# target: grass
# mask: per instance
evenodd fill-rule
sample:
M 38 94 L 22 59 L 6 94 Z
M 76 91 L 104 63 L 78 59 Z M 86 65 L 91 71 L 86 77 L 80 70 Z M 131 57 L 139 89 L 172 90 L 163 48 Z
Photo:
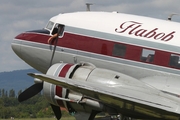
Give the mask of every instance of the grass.
M 18 119 L 20 118 L 16 118 L 13 120 L 57 120 L 54 118 L 24 118 Z M 62 117 L 61 120 L 75 120 L 75 118 L 73 117 Z M 12 120 L 10 119 L 0 119 L 1 120 Z

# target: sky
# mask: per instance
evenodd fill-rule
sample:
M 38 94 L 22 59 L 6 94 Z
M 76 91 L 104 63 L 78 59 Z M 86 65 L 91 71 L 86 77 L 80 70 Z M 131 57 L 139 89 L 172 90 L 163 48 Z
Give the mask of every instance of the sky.
M 60 13 L 64 13 L 80 11 L 86 11 L 86 3 L 92 3 L 91 11 L 105 11 L 109 12 L 116 11 L 123 13 L 138 15 L 151 17 L 161 19 L 167 19 L 170 14 L 175 13 L 180 14 L 180 0 L 0 0 L 0 57 L 0 72 L 18 70 L 23 69 L 27 69 L 32 68 L 23 61 L 15 55 L 11 48 L 11 43 L 14 37 L 20 33 L 25 31 L 39 29 L 44 28 L 50 18 Z M 180 22 L 180 16 L 177 15 L 172 18 L 173 21 Z

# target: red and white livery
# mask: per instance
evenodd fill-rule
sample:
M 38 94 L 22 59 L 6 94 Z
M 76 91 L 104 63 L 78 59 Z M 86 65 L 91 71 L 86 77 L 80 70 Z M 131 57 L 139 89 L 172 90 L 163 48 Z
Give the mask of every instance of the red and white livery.
M 70 13 L 60 14 L 50 19 L 45 29 L 28 31 L 17 35 L 12 43 L 12 48 L 17 55 L 28 64 L 43 73 L 41 74 L 28 74 L 31 76 L 40 80 L 31 87 L 40 88 L 37 84 L 41 85 L 45 96 L 50 103 L 58 120 L 62 117 L 58 106 L 65 107 L 78 120 L 93 120 L 96 114 L 100 112 L 106 112 L 112 115 L 117 114 L 121 114 L 122 118 L 126 116 L 137 119 L 152 119 L 175 120 L 180 120 L 180 34 L 179 23 L 175 22 L 151 18 L 112 12 L 76 12 Z M 58 30 L 58 39 L 50 44 L 46 41 Z M 26 96 L 26 91 L 18 97 L 21 102 L 34 95 Z M 51 59 L 53 65 L 49 68 Z

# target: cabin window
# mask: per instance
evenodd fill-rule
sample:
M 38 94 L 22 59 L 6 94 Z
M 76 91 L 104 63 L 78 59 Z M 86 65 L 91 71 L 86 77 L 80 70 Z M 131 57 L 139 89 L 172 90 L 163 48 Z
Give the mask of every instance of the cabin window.
M 141 61 L 146 62 L 151 62 L 149 63 L 153 62 L 154 58 L 155 51 L 154 50 L 144 49 L 142 50 Z
M 46 29 L 51 30 L 52 30 L 54 23 L 54 22 L 49 21 L 46 27 Z
M 126 49 L 126 45 L 120 44 L 114 44 L 113 52 L 113 56 L 122 57 L 126 56 L 125 55 Z
M 52 35 L 56 34 L 57 32 L 58 34 L 58 27 L 60 27 L 59 36 L 63 36 L 64 30 L 64 25 L 60 24 L 56 24 L 52 32 Z
M 169 64 L 171 67 L 180 68 L 180 58 L 179 60 L 180 56 L 180 55 L 171 54 Z

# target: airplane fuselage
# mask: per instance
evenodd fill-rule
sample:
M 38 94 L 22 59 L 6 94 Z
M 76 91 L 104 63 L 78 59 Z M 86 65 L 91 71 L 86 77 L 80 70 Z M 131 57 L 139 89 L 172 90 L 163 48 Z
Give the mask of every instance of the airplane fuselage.
M 53 64 L 58 62 L 71 63 L 90 62 L 98 67 L 113 70 L 130 76 L 140 80 L 144 80 L 145 82 L 150 83 L 149 78 L 153 79 L 155 81 L 159 80 L 159 85 L 154 87 L 161 87 L 161 91 L 166 91 L 167 88 L 172 90 L 168 91 L 169 92 L 178 95 L 180 91 L 178 86 L 180 77 L 180 63 L 179 58 L 180 44 L 179 40 L 180 38 L 178 33 L 180 32 L 178 28 L 179 23 L 168 21 L 160 20 L 144 17 L 142 17 L 117 13 L 93 12 L 78 12 L 76 13 L 60 14 L 50 19 L 49 23 L 44 29 L 25 32 L 15 37 L 12 46 L 17 55 L 32 67 L 44 73 L 48 70 L 54 45 L 49 45 L 47 42 L 48 38 L 52 35 L 53 28 L 58 24 L 63 25 L 64 29 L 63 33 L 59 37 L 58 42 L 53 62 Z M 153 82 L 151 86 L 154 86 Z
M 122 75 L 127 75 L 131 80 L 135 79 L 147 83 L 147 86 L 152 86 L 158 89 L 157 91 L 167 94 L 168 98 L 180 103 L 179 95 L 180 91 L 179 87 L 180 81 L 180 53 L 179 55 L 180 48 L 179 35 L 180 31 L 178 27 L 180 24 L 175 22 L 167 21 L 132 15 L 129 15 L 117 13 L 95 12 L 76 12 L 74 13 L 60 14 L 50 19 L 50 20 L 45 28 L 40 30 L 27 31 L 16 36 L 12 44 L 12 47 L 15 53 L 23 60 L 31 66 L 43 73 L 46 73 L 50 67 L 50 63 L 54 47 L 54 43 L 50 44 L 49 45 L 48 40 L 54 33 L 56 26 L 60 25 L 62 30 L 58 38 L 58 42 L 52 64 L 58 63 L 67 63 L 70 65 L 83 62 L 92 64 L 99 68 L 101 68 L 118 72 L 121 75 L 112 77 L 114 78 L 119 77 Z M 69 94 L 65 89 L 46 82 L 43 89 L 48 92 L 47 93 L 48 98 L 54 101 L 54 93 L 61 93 L 58 99 L 66 99 Z M 64 75 L 66 71 L 71 71 L 69 66 L 68 70 L 63 64 L 59 68 L 49 72 L 57 72 L 61 71 Z M 120 84 L 124 79 L 120 81 L 110 81 L 112 82 Z M 78 75 L 81 79 L 81 71 Z M 54 87 L 62 89 L 58 91 Z M 93 79 L 95 83 L 100 84 L 95 80 Z M 84 109 L 83 107 L 78 109 Z

